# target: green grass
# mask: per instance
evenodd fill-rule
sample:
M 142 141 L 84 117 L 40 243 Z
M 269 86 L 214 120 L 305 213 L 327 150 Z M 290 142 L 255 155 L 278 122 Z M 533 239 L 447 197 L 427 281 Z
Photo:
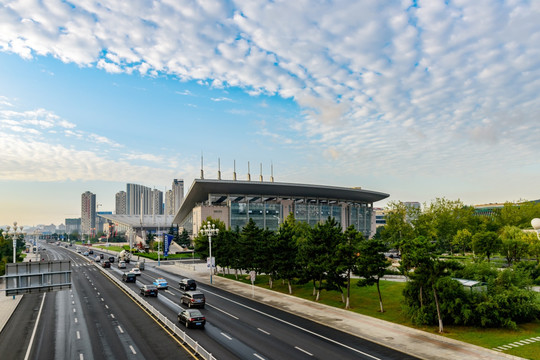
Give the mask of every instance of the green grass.
M 388 281 L 381 281 L 380 285 L 385 313 L 379 312 L 379 304 L 376 286 L 364 287 L 357 287 L 354 280 L 351 288 L 350 311 L 425 331 L 438 335 L 438 326 L 415 326 L 403 312 L 401 304 L 403 299 L 402 293 L 405 283 Z M 444 326 L 444 336 L 490 349 L 499 346 L 534 337 L 540 336 L 540 321 L 518 325 L 518 330 L 468 327 L 464 326 Z M 540 341 L 529 345 L 522 346 L 503 352 L 505 353 L 529 359 L 540 359 Z M 319 303 L 344 309 L 345 305 L 341 300 L 341 294 L 337 291 L 330 291 L 322 290 Z M 293 295 L 309 300 L 314 301 L 312 283 L 302 285 L 293 284 Z M 258 275 L 254 285 L 269 289 L 268 275 Z M 288 285 L 280 280 L 274 282 L 273 290 L 288 294 Z M 251 284 L 249 275 L 244 274 L 238 278 L 240 282 Z M 227 278 L 235 280 L 235 275 L 226 275 Z

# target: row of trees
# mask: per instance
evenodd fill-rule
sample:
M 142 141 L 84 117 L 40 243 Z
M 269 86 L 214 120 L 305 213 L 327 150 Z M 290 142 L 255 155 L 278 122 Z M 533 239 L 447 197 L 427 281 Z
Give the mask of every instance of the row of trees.
M 377 285 L 380 307 L 380 311 L 384 311 L 379 285 L 379 280 L 384 274 L 389 264 L 383 253 L 387 250 L 381 240 L 369 240 L 351 226 L 343 232 L 340 224 L 333 218 L 329 218 L 326 222 L 318 224 L 311 228 L 305 223 L 296 221 L 291 214 L 281 225 L 278 232 L 261 229 L 251 220 L 241 229 L 227 230 L 223 222 L 209 218 L 203 222 L 203 226 L 211 222 L 220 230 L 218 235 L 212 238 L 212 249 L 217 265 L 228 271 L 233 268 L 238 277 L 238 270 L 253 271 L 269 275 L 269 285 L 272 289 L 274 281 L 280 279 L 287 282 L 290 294 L 292 291 L 292 283 L 304 284 L 309 282 L 313 283 L 313 294 L 318 301 L 322 290 L 336 290 L 340 292 L 346 308 L 350 308 L 351 274 L 357 274 L 364 278 L 358 285 Z M 196 251 L 204 258 L 208 257 L 209 245 L 207 236 L 199 234 L 194 240 Z
M 7 263 L 13 262 L 13 242 L 12 235 L 8 235 L 3 229 L 0 229 L 0 276 L 3 276 L 5 273 L 5 268 Z M 18 234 L 16 241 L 16 251 L 17 261 L 21 261 L 20 256 L 21 251 L 25 248 L 24 236 L 22 234 Z
M 212 223 L 221 231 L 213 239 L 213 252 L 218 266 L 238 274 L 238 270 L 254 271 L 269 275 L 270 288 L 274 280 L 281 279 L 287 282 L 291 294 L 293 283 L 303 284 L 312 282 L 314 299 L 319 300 L 322 290 L 338 290 L 347 309 L 350 305 L 351 274 L 362 277 L 356 282 L 358 286 L 377 285 L 380 307 L 380 311 L 384 311 L 379 281 L 390 265 L 383 254 L 389 247 L 398 248 L 402 256 L 400 272 L 410 278 L 404 290 L 404 307 L 413 321 L 420 324 L 438 324 L 442 333 L 444 324 L 461 324 L 481 326 L 500 326 L 515 327 L 517 323 L 539 319 L 540 309 L 537 295 L 528 289 L 534 279 L 540 279 L 540 266 L 538 262 L 538 247 L 540 242 L 534 233 L 525 233 L 520 229 L 526 225 L 523 219 L 530 216 L 540 217 L 540 206 L 525 204 L 520 207 L 506 206 L 491 217 L 476 216 L 472 208 L 464 206 L 461 202 L 438 199 L 422 212 L 407 207 L 401 203 L 390 204 L 387 215 L 387 224 L 374 239 L 367 239 L 352 227 L 342 231 L 341 226 L 332 218 L 311 228 L 303 222 L 298 222 L 291 216 L 284 221 L 277 232 L 259 229 L 252 220 L 241 229 L 227 230 L 224 223 L 208 218 L 203 224 Z M 474 249 L 473 262 L 446 260 L 439 256 L 444 253 L 467 252 Z M 478 280 L 487 284 L 482 291 L 466 291 L 455 278 Z M 195 239 L 195 249 L 205 259 L 208 255 L 208 237 L 199 234 Z M 509 267 L 502 272 L 488 261 L 498 252 L 507 260 Z

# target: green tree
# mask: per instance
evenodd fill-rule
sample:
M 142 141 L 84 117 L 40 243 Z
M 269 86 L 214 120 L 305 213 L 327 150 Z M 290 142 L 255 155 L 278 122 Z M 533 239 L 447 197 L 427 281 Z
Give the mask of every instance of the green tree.
M 525 241 L 522 230 L 516 226 L 511 226 L 507 225 L 502 228 L 500 235 L 501 244 L 500 245 L 500 251 L 501 255 L 505 256 L 507 260 L 508 264 L 512 265 L 513 262 L 518 261 L 527 254 L 528 250 L 528 243 Z
M 462 229 L 457 231 L 452 240 L 452 246 L 456 249 L 462 250 L 461 251 L 463 256 L 467 250 L 471 248 L 472 240 L 472 233 L 467 229 Z
M 358 258 L 360 255 L 360 244 L 364 239 L 362 233 L 356 230 L 353 226 L 349 226 L 345 232 L 342 238 L 343 241 L 339 244 L 335 255 L 339 258 L 343 265 L 346 273 L 346 288 L 347 290 L 345 306 L 346 309 L 350 309 L 351 276 L 352 273 L 357 273 Z M 378 241 L 383 242 L 379 238 Z
M 383 253 L 389 250 L 386 245 L 380 240 L 371 239 L 360 242 L 359 247 L 359 256 L 357 262 L 357 269 L 358 273 L 362 278 L 358 283 L 359 286 L 370 286 L 374 284 L 377 286 L 380 308 L 380 313 L 384 312 L 382 297 L 380 290 L 380 278 L 384 276 L 386 270 L 390 264 Z
M 492 254 L 497 253 L 498 250 L 501 244 L 501 240 L 500 239 L 495 232 L 489 231 L 482 231 L 473 235 L 472 240 L 473 249 L 476 255 L 485 256 L 489 262 Z
M 382 239 L 387 243 L 400 250 L 400 252 L 404 243 L 414 238 L 414 230 L 409 220 L 417 215 L 414 210 L 407 206 L 402 202 L 390 202 L 387 207 L 385 216 L 386 224 L 381 232 Z
M 296 221 L 293 214 L 291 213 L 280 226 L 275 238 L 275 245 L 273 249 L 275 257 L 277 276 L 282 279 L 287 280 L 289 294 L 292 294 L 292 287 L 291 283 L 293 279 L 299 275 L 299 268 L 296 260 L 298 255 L 297 230 L 299 229 L 296 225 Z
M 194 238 L 194 251 L 197 252 L 202 260 L 206 260 L 209 256 L 209 241 L 208 236 L 198 233 Z M 207 219 L 202 221 L 201 227 L 207 225 L 211 226 L 213 224 L 219 231 L 218 235 L 224 231 L 225 231 L 226 227 L 225 223 L 218 219 L 214 219 L 208 216 Z M 212 239 L 213 241 L 217 238 L 213 235 Z

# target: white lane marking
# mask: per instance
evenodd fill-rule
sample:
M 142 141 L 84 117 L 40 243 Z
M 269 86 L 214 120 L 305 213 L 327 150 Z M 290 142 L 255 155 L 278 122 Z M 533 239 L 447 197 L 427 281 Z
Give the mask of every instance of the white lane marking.
M 205 292 L 210 293 L 216 296 L 243 307 L 252 311 L 256 312 L 265 316 L 273 319 L 313 335 L 326 340 L 335 344 L 341 346 L 350 350 L 356 352 L 373 359 L 377 360 L 381 360 L 381 359 L 369 354 L 337 341 L 333 339 L 326 337 L 315 332 L 304 328 L 300 326 L 287 321 L 275 316 L 266 313 L 260 310 L 251 307 L 218 294 L 209 290 L 205 289 Z
M 270 333 L 260 328 L 258 328 L 256 329 L 262 332 L 267 335 L 270 335 Z
M 105 304 L 105 308 L 109 309 L 108 305 Z
M 211 305 L 207 303 L 206 305 L 215 309 L 237 320 L 239 319 L 239 318 L 219 308 L 215 306 Z
M 28 360 L 30 353 L 32 348 L 33 342 L 40 319 L 46 295 L 46 293 L 44 293 L 43 296 L 39 311 L 38 313 L 36 322 L 32 333 L 31 338 L 29 343 L 30 345 L 27 350 L 24 360 Z
M 175 296 L 175 294 L 167 289 L 167 290 L 164 291 L 171 295 Z
M 75 316 L 74 321 L 76 323 L 78 323 L 78 320 Z
M 72 302 L 73 306 L 75 304 L 73 300 Z
M 102 303 L 104 300 L 104 298 L 101 298 Z
M 84 355 L 81 353 L 79 357 L 81 359 L 79 360 L 84 360 Z
M 221 335 L 228 339 L 228 340 L 232 340 L 232 338 L 224 333 L 222 332 L 221 331 Z
M 77 331 L 76 333 L 77 339 L 80 339 L 80 331 Z
M 295 350 L 296 349 L 305 353 L 306 354 L 310 355 L 308 356 L 312 356 L 314 355 L 305 350 L 299 347 L 295 346 Z
M 266 359 L 261 356 L 255 353 L 253 355 L 258 358 L 262 360 L 264 360 Z
M 111 316 L 114 320 L 115 317 L 114 314 L 111 314 Z
M 74 307 L 73 309 L 73 313 L 76 313 L 76 309 Z
M 124 332 L 120 325 L 118 325 L 118 330 L 119 328 L 120 333 L 124 333 Z
M 97 295 L 100 295 L 100 292 L 97 292 Z
M 137 354 L 135 350 L 131 344 L 129 347 L 134 355 L 136 355 Z

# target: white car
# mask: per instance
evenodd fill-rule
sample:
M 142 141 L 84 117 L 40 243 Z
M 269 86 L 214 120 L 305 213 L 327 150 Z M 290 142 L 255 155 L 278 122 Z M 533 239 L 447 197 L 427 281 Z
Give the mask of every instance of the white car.
M 125 261 L 121 261 L 119 262 L 118 263 L 118 267 L 119 269 L 124 268 L 125 270 L 126 266 L 126 262 Z
M 141 270 L 138 268 L 134 268 L 130 270 L 130 273 L 132 273 L 136 275 L 136 276 L 140 276 L 141 274 Z

